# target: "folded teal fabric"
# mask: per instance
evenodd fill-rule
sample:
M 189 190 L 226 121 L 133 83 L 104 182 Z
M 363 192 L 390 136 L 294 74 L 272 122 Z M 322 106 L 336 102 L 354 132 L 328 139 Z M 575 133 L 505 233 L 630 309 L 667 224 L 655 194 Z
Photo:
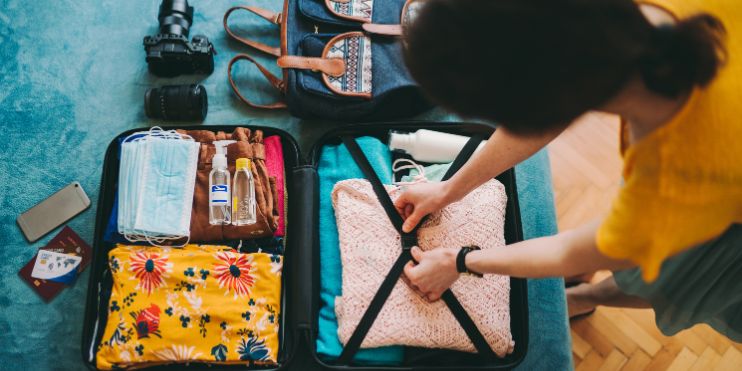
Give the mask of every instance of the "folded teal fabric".
M 363 174 L 354 161 L 343 144 L 323 146 L 318 166 L 319 184 L 320 278 L 320 292 L 319 329 L 317 341 L 317 352 L 325 360 L 335 360 L 343 350 L 337 334 L 338 327 L 335 311 L 335 297 L 342 295 L 342 270 L 336 221 L 331 199 L 331 192 L 336 183 L 343 180 L 355 178 L 364 178 Z M 362 137 L 357 140 L 362 150 L 383 183 L 391 184 L 391 154 L 386 145 L 374 137 Z M 390 365 L 402 363 L 403 358 L 403 346 L 361 349 L 355 356 L 356 362 L 368 365 Z

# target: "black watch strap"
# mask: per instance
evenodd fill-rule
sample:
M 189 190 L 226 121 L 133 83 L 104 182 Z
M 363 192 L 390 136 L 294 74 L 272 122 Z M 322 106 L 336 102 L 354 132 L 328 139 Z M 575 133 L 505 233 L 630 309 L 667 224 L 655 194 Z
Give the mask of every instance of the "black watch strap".
M 465 259 L 468 254 L 473 251 L 480 250 L 479 246 L 465 246 L 460 249 L 458 255 L 457 253 L 456 262 L 457 272 L 462 273 L 472 274 L 480 277 L 484 276 L 482 274 L 470 271 L 466 266 L 466 262 Z

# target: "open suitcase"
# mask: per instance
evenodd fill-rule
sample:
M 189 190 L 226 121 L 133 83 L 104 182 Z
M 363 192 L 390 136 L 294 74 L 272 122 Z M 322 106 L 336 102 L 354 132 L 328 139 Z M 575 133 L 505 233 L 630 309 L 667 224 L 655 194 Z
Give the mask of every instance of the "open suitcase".
M 321 360 L 316 351 L 317 323 L 319 304 L 319 282 L 318 177 L 317 168 L 321 150 L 324 145 L 341 143 L 340 136 L 372 136 L 387 142 L 389 130 L 412 131 L 423 128 L 467 136 L 488 136 L 494 131 L 492 127 L 482 124 L 423 122 L 399 122 L 349 125 L 331 130 L 314 143 L 306 158 L 302 155 L 296 140 L 284 131 L 268 127 L 248 126 L 263 131 L 265 135 L 278 135 L 282 139 L 287 196 L 288 202 L 286 218 L 287 226 L 282 283 L 278 362 L 276 367 L 193 363 L 156 366 L 147 369 L 160 370 L 192 369 L 199 370 L 235 370 L 239 369 L 336 370 L 500 370 L 513 368 L 523 360 L 527 351 L 528 337 L 528 312 L 526 279 L 510 278 L 510 318 L 512 335 L 515 345 L 513 352 L 502 358 L 484 359 L 475 353 L 466 353 L 449 350 L 420 350 L 420 357 L 398 366 L 359 366 L 352 363 L 328 363 Z M 104 241 L 104 231 L 113 207 L 118 181 L 118 139 L 143 129 L 135 129 L 120 134 L 108 147 L 103 168 L 96 222 L 93 254 L 82 341 L 82 358 L 90 369 L 96 369 L 96 349 L 101 340 L 106 323 L 112 277 L 108 271 L 107 256 L 113 245 Z M 496 178 L 505 186 L 507 197 L 505 225 L 505 240 L 509 244 L 523 240 L 514 169 L 510 169 Z M 236 126 L 196 126 L 181 128 L 188 130 L 232 131 Z

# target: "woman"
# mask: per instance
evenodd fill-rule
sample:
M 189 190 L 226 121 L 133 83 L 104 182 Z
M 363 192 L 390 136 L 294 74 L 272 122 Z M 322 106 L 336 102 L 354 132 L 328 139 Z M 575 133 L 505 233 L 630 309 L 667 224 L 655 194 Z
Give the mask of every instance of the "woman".
M 654 308 L 659 328 L 668 336 L 702 321 L 734 340 L 742 341 L 742 224 L 742 2 L 735 0 L 651 0 L 638 5 L 629 0 L 429 0 L 405 33 L 405 58 L 411 73 L 432 100 L 460 114 L 499 122 L 499 127 L 482 150 L 448 181 L 410 186 L 395 203 L 406 220 L 404 229 L 410 231 L 425 216 L 459 199 L 489 179 L 532 155 L 561 133 L 577 117 L 592 109 L 620 115 L 624 184 L 607 217 L 557 235 L 521 242 L 499 249 L 458 253 L 455 249 L 412 250 L 417 264 L 410 262 L 404 270 L 410 286 L 433 301 L 458 278 L 456 259 L 460 255 L 467 271 L 526 277 L 573 276 L 603 269 L 615 270 L 614 276 L 596 284 L 584 284 L 567 290 L 570 316 L 589 313 L 598 305 Z

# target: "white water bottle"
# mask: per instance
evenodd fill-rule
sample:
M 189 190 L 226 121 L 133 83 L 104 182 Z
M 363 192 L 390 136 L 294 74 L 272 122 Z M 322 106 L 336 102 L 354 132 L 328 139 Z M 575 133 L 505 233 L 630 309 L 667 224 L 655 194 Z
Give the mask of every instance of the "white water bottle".
M 232 213 L 232 224 L 238 226 L 255 224 L 257 219 L 256 210 L 256 205 L 254 179 L 251 171 L 252 165 L 251 161 L 247 158 L 240 158 L 236 160 L 234 179 L 232 191 L 233 196 Z
M 463 148 L 470 138 L 469 137 L 423 129 L 420 129 L 413 133 L 408 133 L 390 132 L 389 144 L 390 150 L 406 153 L 417 161 L 432 163 L 445 163 L 452 162 Z M 486 143 L 484 140 L 478 147 L 476 151 L 481 150 Z

